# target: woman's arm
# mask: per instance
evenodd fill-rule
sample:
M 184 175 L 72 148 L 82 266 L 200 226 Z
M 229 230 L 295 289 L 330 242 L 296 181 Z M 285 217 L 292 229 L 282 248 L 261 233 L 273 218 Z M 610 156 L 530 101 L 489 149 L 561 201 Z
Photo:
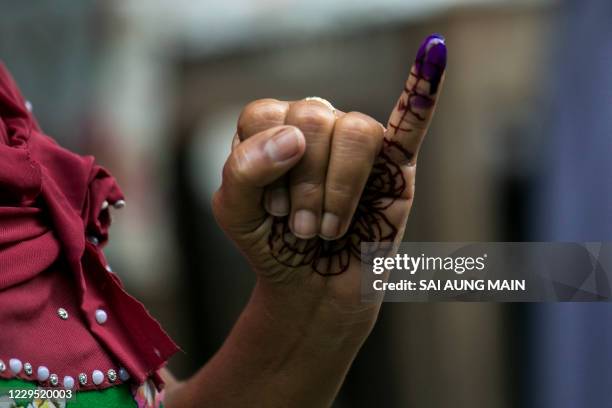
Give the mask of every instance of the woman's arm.
M 225 343 L 218 352 L 195 376 L 183 383 L 170 382 L 167 386 L 165 405 L 169 407 L 321 407 L 330 406 L 352 361 L 374 322 L 375 310 L 366 309 L 362 312 L 348 316 L 341 313 L 330 314 L 323 305 L 314 303 L 307 307 L 303 304 L 295 304 L 296 297 L 283 298 L 273 294 L 260 282 L 256 286 L 251 299 Z
M 224 167 L 222 185 L 213 198 L 213 211 L 218 223 L 246 257 L 257 275 L 257 283 L 250 301 L 221 349 L 194 377 L 185 382 L 168 386 L 167 407 L 325 407 L 331 404 L 350 365 L 376 320 L 381 303 L 361 303 L 361 242 L 399 243 L 413 202 L 417 154 L 434 110 L 446 63 L 446 49 L 443 38 L 434 34 L 423 42 L 400 97 L 392 112 L 386 127 L 369 116 L 356 112 L 342 113 L 318 97 L 291 102 L 266 99 L 249 104 L 241 114 L 232 151 Z

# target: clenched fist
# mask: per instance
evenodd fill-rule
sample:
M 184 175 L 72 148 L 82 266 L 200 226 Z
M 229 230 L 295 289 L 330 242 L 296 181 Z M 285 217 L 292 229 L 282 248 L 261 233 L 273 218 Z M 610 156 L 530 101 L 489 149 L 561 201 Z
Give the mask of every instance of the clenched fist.
M 314 299 L 327 305 L 326 309 L 349 311 L 363 308 L 360 302 L 360 242 L 382 242 L 397 243 L 402 237 L 413 199 L 416 164 L 419 149 L 431 119 L 446 66 L 446 47 L 442 37 L 432 34 L 421 46 L 404 87 L 386 126 L 365 114 L 357 112 L 342 112 L 333 108 L 329 102 L 319 98 L 307 98 L 299 101 L 259 100 L 247 105 L 240 116 L 231 152 L 223 171 L 223 182 L 213 199 L 214 213 L 220 225 L 248 259 L 258 275 L 260 281 L 275 294 L 306 303 Z

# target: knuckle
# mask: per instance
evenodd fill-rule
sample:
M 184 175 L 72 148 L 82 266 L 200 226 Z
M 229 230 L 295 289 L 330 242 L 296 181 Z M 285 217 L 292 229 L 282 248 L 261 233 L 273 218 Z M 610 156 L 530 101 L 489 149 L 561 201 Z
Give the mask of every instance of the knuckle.
M 369 148 L 376 147 L 379 143 L 383 133 L 382 127 L 373 118 L 358 112 L 349 112 L 337 121 L 335 133 L 342 138 L 355 144 Z
M 331 182 L 326 184 L 326 196 L 334 199 L 337 204 L 337 200 L 348 200 L 353 198 L 356 194 L 354 186 L 348 183 L 343 183 Z
M 333 155 L 342 159 L 347 159 L 357 151 L 364 152 L 368 152 L 368 156 L 374 155 L 378 146 L 378 142 L 372 135 L 360 132 L 338 132 L 334 137 L 334 148 L 336 153 Z M 359 154 L 363 157 L 363 153 Z
M 239 116 L 237 127 L 240 139 L 243 140 L 259 132 L 269 128 L 283 124 L 288 107 L 287 103 L 285 102 L 270 98 L 253 100 L 245 106 Z
M 295 185 L 293 190 L 294 194 L 299 197 L 308 198 L 316 198 L 323 195 L 323 183 L 318 181 L 302 181 Z
M 335 115 L 327 107 L 317 104 L 300 101 L 295 104 L 290 111 L 288 117 L 288 121 L 295 125 L 304 131 L 309 132 L 319 132 L 332 129 L 335 121 Z

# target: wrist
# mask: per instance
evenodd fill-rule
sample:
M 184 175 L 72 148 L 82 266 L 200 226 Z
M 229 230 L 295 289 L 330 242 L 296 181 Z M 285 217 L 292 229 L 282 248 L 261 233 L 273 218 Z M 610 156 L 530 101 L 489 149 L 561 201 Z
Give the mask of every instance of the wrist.
M 292 406 L 297 408 L 330 406 L 355 356 L 373 325 L 378 307 L 374 305 L 357 312 L 352 308 L 350 313 L 343 307 L 330 307 L 326 296 L 317 296 L 311 291 L 306 291 L 299 296 L 288 287 L 260 279 L 256 285 L 250 300 L 226 341 L 217 354 L 178 392 L 173 393 L 173 401 L 179 406 L 186 406 L 185 401 L 199 401 L 203 405 L 237 407 L 247 406 L 262 407 Z
M 255 286 L 251 300 L 254 310 L 260 310 L 267 323 L 282 330 L 291 330 L 296 333 L 306 333 L 321 341 L 361 344 L 369 334 L 375 322 L 380 308 L 380 304 L 374 303 L 361 303 L 358 298 L 353 302 L 340 301 L 333 293 L 329 293 L 325 285 L 294 285 L 272 282 L 260 278 Z

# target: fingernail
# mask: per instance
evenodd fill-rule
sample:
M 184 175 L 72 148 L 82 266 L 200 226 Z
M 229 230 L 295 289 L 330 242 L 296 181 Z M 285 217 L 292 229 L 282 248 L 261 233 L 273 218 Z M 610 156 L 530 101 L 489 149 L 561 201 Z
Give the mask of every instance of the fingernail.
M 275 161 L 285 161 L 296 155 L 299 151 L 299 135 L 294 127 L 286 127 L 280 130 L 267 141 L 264 147 L 266 154 Z
M 288 214 L 290 209 L 289 199 L 287 191 L 279 188 L 268 191 L 268 198 L 267 207 L 269 213 L 276 216 L 284 216 Z
M 321 236 L 325 239 L 333 239 L 337 237 L 339 233 L 340 222 L 339 217 L 332 213 L 326 212 L 323 216 L 321 226 Z
M 293 221 L 293 231 L 295 235 L 301 238 L 311 238 L 317 234 L 318 225 L 317 221 L 316 216 L 312 211 L 308 210 L 300 210 L 295 213 Z
M 443 74 L 446 67 L 447 55 L 447 50 L 444 37 L 439 34 L 434 34 L 427 37 L 423 42 L 418 50 L 415 65 L 417 74 L 430 82 L 430 94 L 436 94 Z

